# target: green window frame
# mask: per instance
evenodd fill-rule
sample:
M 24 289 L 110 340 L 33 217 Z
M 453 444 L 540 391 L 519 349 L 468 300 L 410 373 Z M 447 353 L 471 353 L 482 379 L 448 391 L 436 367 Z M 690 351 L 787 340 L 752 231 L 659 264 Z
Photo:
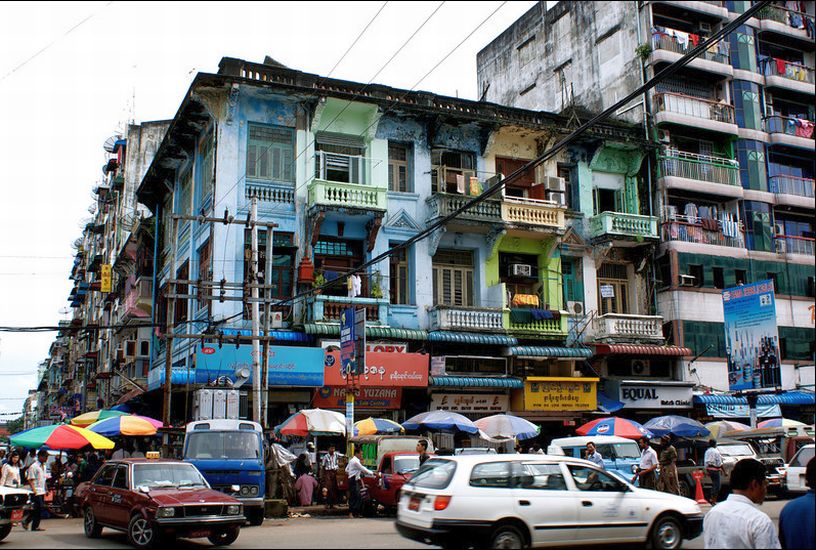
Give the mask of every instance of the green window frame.
M 272 182 L 295 183 L 294 156 L 294 129 L 282 126 L 256 124 L 250 123 L 248 129 L 246 160 L 246 179 Z

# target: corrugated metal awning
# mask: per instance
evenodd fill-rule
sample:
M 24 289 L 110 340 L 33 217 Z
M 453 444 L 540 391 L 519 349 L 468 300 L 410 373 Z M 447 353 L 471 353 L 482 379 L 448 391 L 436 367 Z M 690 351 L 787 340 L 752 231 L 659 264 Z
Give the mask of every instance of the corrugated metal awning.
M 431 376 L 429 379 L 429 386 L 438 387 L 473 388 L 493 388 L 516 389 L 522 389 L 524 386 L 523 379 L 514 377 L 477 377 L 455 376 Z
M 694 354 L 690 348 L 675 346 L 642 345 L 630 344 L 594 344 L 596 355 L 622 354 L 629 355 L 664 356 L 690 356 Z
M 816 405 L 816 394 L 804 391 L 788 391 L 777 394 L 763 394 L 758 396 L 757 405 L 784 405 L 788 406 L 807 405 Z M 733 405 L 748 405 L 747 398 L 721 394 L 704 394 L 702 395 L 694 395 L 693 400 L 694 404 Z
M 366 338 L 382 338 L 398 340 L 416 340 L 423 341 L 428 339 L 428 332 L 421 330 L 368 326 L 366 329 Z M 321 324 L 316 323 L 304 325 L 304 333 L 317 336 L 332 336 L 339 337 L 340 331 L 339 324 Z
M 268 335 L 277 341 L 288 342 L 309 343 L 312 339 L 309 335 L 303 332 L 282 330 L 278 330 L 274 331 L 269 331 Z M 247 329 L 223 329 L 223 334 L 226 336 L 251 336 L 251 331 Z
M 573 348 L 553 346 L 516 346 L 508 348 L 508 355 L 513 356 L 548 357 L 579 358 L 591 358 L 593 354 L 592 350 L 584 348 Z
M 429 342 L 446 343 L 478 344 L 507 346 L 514 346 L 518 344 L 518 340 L 514 337 L 504 335 L 473 333 L 462 333 L 442 331 L 433 331 L 428 333 L 428 338 Z

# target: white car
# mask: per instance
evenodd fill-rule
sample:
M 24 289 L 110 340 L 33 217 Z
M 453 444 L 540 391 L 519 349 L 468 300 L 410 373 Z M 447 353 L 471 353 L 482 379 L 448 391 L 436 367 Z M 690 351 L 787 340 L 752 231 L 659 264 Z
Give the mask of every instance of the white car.
M 10 533 L 14 524 L 20 522 L 23 518 L 24 511 L 28 509 L 30 502 L 30 491 L 24 488 L 0 487 L 0 541 L 6 538 Z
M 813 459 L 816 452 L 816 445 L 809 444 L 802 447 L 792 458 L 789 465 L 785 468 L 785 477 L 786 489 L 790 492 L 803 493 L 808 491 L 805 481 L 805 470 L 808 462 Z
M 702 532 L 704 515 L 696 502 L 687 498 L 635 487 L 597 468 L 590 462 L 565 456 L 500 454 L 447 457 L 433 457 L 403 486 L 398 508 L 396 527 L 401 536 L 421 542 L 449 547 L 519 548 L 553 546 L 580 546 L 597 543 L 642 543 L 648 540 L 655 549 L 679 549 L 683 540 L 698 537 Z

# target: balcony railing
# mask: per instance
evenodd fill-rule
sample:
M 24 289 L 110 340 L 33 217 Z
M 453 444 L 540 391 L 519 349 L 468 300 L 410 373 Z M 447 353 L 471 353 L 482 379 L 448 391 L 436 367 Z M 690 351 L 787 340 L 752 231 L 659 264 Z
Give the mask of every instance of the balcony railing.
M 460 208 L 471 198 L 462 195 L 443 193 L 437 193 L 427 199 L 429 215 L 429 220 L 448 215 Z M 502 205 L 500 201 L 488 199 L 470 208 L 458 216 L 458 219 L 490 223 L 502 223 Z
M 810 178 L 803 178 L 785 175 L 778 175 L 769 177 L 770 191 L 776 194 L 782 194 L 793 195 L 813 199 L 815 195 L 814 190 L 815 180 Z
M 311 310 L 311 321 L 316 322 L 339 322 L 342 312 L 349 307 L 366 309 L 366 323 L 385 324 L 387 320 L 389 299 L 366 298 L 358 297 L 354 298 L 322 295 L 316 295 L 309 299 Z
M 689 37 L 688 33 L 684 33 L 669 28 L 655 27 L 652 31 L 652 46 L 654 50 L 665 50 L 681 54 L 685 54 L 696 46 Z M 707 60 L 725 64 L 729 64 L 729 43 L 721 41 L 714 46 L 702 53 L 699 57 Z
M 247 182 L 245 186 L 245 197 L 249 200 L 255 195 L 261 203 L 294 204 L 295 192 L 295 188 L 293 185 L 281 184 L 272 184 L 252 182 Z
M 649 216 L 633 214 L 612 212 L 604 212 L 595 216 L 590 219 L 590 229 L 593 237 L 598 237 L 604 235 L 632 237 L 639 238 L 656 239 L 658 235 L 657 230 L 657 218 Z
M 726 229 L 727 237 L 719 223 L 717 230 L 705 228 L 699 223 L 692 223 L 684 216 L 676 216 L 676 219 L 663 222 L 662 226 L 661 237 L 663 241 L 685 242 L 729 247 L 734 248 L 745 248 L 745 241 L 741 222 L 735 235 L 730 228 Z
M 764 118 L 765 127 L 765 131 L 772 134 L 777 133 L 806 138 L 813 139 L 814 122 L 808 120 L 778 115 L 775 115 Z
M 508 332 L 533 334 L 541 336 L 549 336 L 555 338 L 561 338 L 565 337 L 568 331 L 568 319 L 565 315 L 558 319 L 534 320 L 530 322 L 520 323 L 511 321 L 510 310 L 504 310 L 504 326 Z
M 777 58 L 767 58 L 764 62 L 763 72 L 765 76 L 777 76 L 796 81 L 814 84 L 814 69 L 813 69 L 802 64 Z
M 652 316 L 617 314 L 606 314 L 593 319 L 593 325 L 596 340 L 663 340 L 663 334 L 662 330 L 663 318 L 659 316 Z
M 792 254 L 805 255 L 812 258 L 816 252 L 814 245 L 815 239 L 806 237 L 777 235 L 775 238 L 776 252 L 782 254 Z
M 813 29 L 814 17 L 806 13 L 789 9 L 779 4 L 770 4 L 761 9 L 756 16 L 761 20 L 768 20 L 783 24 L 795 29 L 806 30 L 809 22 Z
M 316 179 L 309 184 L 309 205 L 320 205 L 340 207 L 385 210 L 387 206 L 387 189 L 379 187 L 350 183 L 334 182 Z
M 738 161 L 730 159 L 696 154 L 674 150 L 670 150 L 660 157 L 661 168 L 663 175 L 735 186 L 739 186 L 739 165 Z
M 564 208 L 560 207 L 556 202 L 543 200 L 507 197 L 502 202 L 501 209 L 503 221 L 510 223 L 519 223 L 556 229 L 564 229 L 565 225 Z
M 475 308 L 455 307 L 438 305 L 429 311 L 429 317 L 431 330 L 453 330 L 476 331 L 504 331 L 502 309 Z
M 708 120 L 731 124 L 735 124 L 735 113 L 733 105 L 671 92 L 661 92 L 654 94 L 654 101 L 657 111 L 667 112 L 682 115 Z

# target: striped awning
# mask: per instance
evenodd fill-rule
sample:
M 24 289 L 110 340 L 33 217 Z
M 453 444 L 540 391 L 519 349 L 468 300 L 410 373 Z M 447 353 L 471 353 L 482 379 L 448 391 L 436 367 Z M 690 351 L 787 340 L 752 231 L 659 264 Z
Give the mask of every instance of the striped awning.
M 609 355 L 614 354 L 658 356 L 689 356 L 693 355 L 692 350 L 686 347 L 672 346 L 644 345 L 628 344 L 594 344 L 596 355 Z
M 268 335 L 277 341 L 288 342 L 308 343 L 312 340 L 309 335 L 302 332 L 283 330 L 274 330 L 268 332 Z M 226 336 L 251 336 L 251 331 L 247 329 L 223 329 L 223 334 Z
M 426 340 L 428 335 L 427 331 L 410 329 L 366 326 L 366 338 L 383 338 L 399 340 L 418 340 L 422 341 Z M 304 331 L 308 334 L 318 336 L 334 336 L 339 337 L 340 331 L 339 324 L 322 324 L 314 323 L 304 325 Z
M 431 376 L 429 379 L 429 386 L 438 387 L 473 388 L 493 388 L 516 389 L 522 389 L 524 385 L 522 378 L 508 377 L 476 377 L 454 376 Z
M 788 391 L 777 394 L 762 394 L 758 396 L 757 405 L 784 405 L 788 406 L 809 405 L 816 405 L 816 396 L 813 392 L 799 391 Z M 721 394 L 693 395 L 693 403 L 706 405 L 710 404 L 715 405 L 748 405 L 747 398 Z
M 508 348 L 507 354 L 511 356 L 549 357 L 576 358 L 576 359 L 592 357 L 593 353 L 592 350 L 585 348 L 575 348 L 552 346 L 516 346 Z
M 467 333 L 462 333 L 442 331 L 433 331 L 428 333 L 427 339 L 431 342 L 444 343 L 478 344 L 506 346 L 513 346 L 518 344 L 518 340 L 510 336 L 495 334 Z

